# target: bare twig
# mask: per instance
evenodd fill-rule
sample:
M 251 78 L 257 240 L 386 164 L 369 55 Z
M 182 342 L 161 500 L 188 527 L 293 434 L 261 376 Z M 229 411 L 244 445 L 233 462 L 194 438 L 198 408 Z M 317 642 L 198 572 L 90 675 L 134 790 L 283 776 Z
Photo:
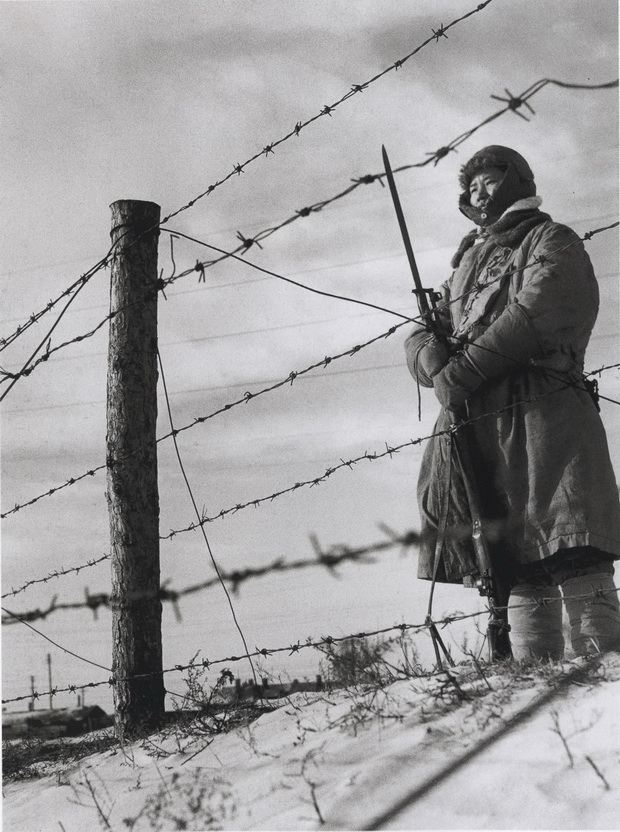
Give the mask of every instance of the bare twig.
M 585 756 L 586 761 L 590 764 L 596 774 L 601 780 L 603 782 L 604 788 L 607 792 L 611 788 L 609 783 L 604 776 L 600 770 L 589 755 Z
M 317 751 L 321 750 L 323 746 L 318 749 L 311 749 L 305 756 L 302 762 L 301 771 L 301 775 L 303 779 L 309 787 L 313 806 L 315 810 L 320 823 L 323 827 L 325 821 L 320 809 L 317 798 L 317 783 L 309 778 L 307 774 L 307 766 L 310 761 L 316 763 L 314 756 Z
M 559 715 L 557 711 L 553 711 L 551 715 L 554 725 L 553 732 L 557 734 L 561 741 L 567 754 L 569 761 L 569 767 L 574 769 L 574 758 L 569 746 L 568 742 L 561 729 L 560 724 Z

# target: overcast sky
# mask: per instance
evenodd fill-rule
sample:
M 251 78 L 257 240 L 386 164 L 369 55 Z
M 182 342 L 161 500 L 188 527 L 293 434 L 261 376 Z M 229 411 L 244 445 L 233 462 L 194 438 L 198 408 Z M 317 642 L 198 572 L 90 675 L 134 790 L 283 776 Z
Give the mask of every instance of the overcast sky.
M 119 199 L 146 199 L 162 205 L 162 215 L 176 211 L 256 153 L 407 54 L 435 31 L 476 6 L 463 0 L 311 0 L 203 0 L 174 2 L 0 2 L 3 97 L 2 142 L 3 214 L 1 335 L 6 337 L 101 258 L 109 248 L 110 204 Z M 230 250 L 238 244 L 237 231 L 249 237 L 346 188 L 353 178 L 382 171 L 381 144 L 387 145 L 393 167 L 418 162 L 503 106 L 489 96 L 521 93 L 542 77 L 588 85 L 617 78 L 617 0 L 494 0 L 486 9 L 457 25 L 398 69 L 390 72 L 174 218 L 166 227 Z M 417 420 L 417 392 L 403 364 L 404 328 L 377 344 L 182 434 L 179 443 L 198 502 L 210 514 L 311 479 L 340 462 L 430 433 L 439 408 L 430 392 L 422 395 L 423 420 Z M 386 331 L 398 317 L 315 295 L 232 261 L 175 282 L 160 301 L 160 346 L 177 426 Z M 439 162 L 398 175 L 398 184 L 424 280 L 435 286 L 449 275 L 449 259 L 469 225 L 456 209 L 458 168 L 481 146 L 493 143 L 512 145 L 530 160 L 545 210 L 581 233 L 614 222 L 618 212 L 618 90 L 579 91 L 549 85 L 531 100 L 530 122 L 507 112 Z M 421 448 L 340 471 L 323 484 L 228 517 L 207 526 L 214 553 L 225 569 L 311 555 L 310 532 L 324 544 L 365 545 L 382 539 L 379 522 L 400 532 L 418 525 L 415 491 Z M 2 406 L 2 497 L 5 511 L 105 461 L 106 326 L 94 336 L 63 350 L 14 386 Z M 317 288 L 414 314 L 410 277 L 388 191 L 376 182 L 283 229 L 247 254 L 246 259 Z M 269 646 L 305 637 L 422 620 L 427 587 L 415 580 L 415 558 L 391 552 L 374 565 L 345 568 L 340 582 L 317 570 L 258 580 L 242 588 L 237 610 L 250 645 Z M 109 550 L 104 471 L 6 518 L 2 530 L 3 592 L 59 568 L 80 564 Z M 184 602 L 182 624 L 165 611 L 165 665 L 185 662 L 199 649 L 211 658 L 240 650 L 221 591 L 212 590 Z M 3 627 L 4 697 L 27 692 L 31 672 L 43 683 L 46 652 L 53 651 L 58 684 L 103 677 L 93 668 L 67 658 L 22 626 Z M 602 308 L 587 359 L 588 370 L 618 360 L 618 235 L 609 231 L 587 243 L 601 286 Z M 103 611 L 98 622 L 81 611 L 55 614 L 38 625 L 47 635 L 104 664 L 110 662 L 109 613 Z M 190 532 L 162 543 L 162 575 L 176 589 L 212 576 L 202 538 Z M 108 562 L 73 577 L 49 582 L 4 602 L 16 612 L 47 605 L 54 592 L 64 602 L 109 589 Z M 89 282 L 52 336 L 52 346 L 91 330 L 107 315 L 109 272 L 101 271 Z M 187 526 L 194 519 L 169 442 L 160 444 L 161 533 Z M 0 356 L 0 367 L 16 371 L 53 323 L 52 312 Z M 209 250 L 179 238 L 173 248 L 178 272 L 210 257 Z M 602 405 L 614 461 L 620 471 L 620 407 Z M 438 612 L 478 603 L 470 591 L 441 589 Z M 599 380 L 602 392 L 620 399 L 620 376 L 609 371 Z M 159 264 L 166 277 L 172 273 L 169 234 L 161 234 Z M 160 399 L 159 434 L 169 430 Z

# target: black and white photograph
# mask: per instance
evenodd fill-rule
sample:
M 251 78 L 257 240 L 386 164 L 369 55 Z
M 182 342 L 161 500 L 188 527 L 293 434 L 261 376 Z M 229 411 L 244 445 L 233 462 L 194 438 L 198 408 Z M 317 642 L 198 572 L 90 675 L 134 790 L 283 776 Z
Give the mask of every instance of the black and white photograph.
M 612 0 L 4 0 L 0 4 L 2 223 L 0 274 L 2 829 L 6 832 L 171 832 L 175 830 L 620 830 L 620 387 L 618 3 Z

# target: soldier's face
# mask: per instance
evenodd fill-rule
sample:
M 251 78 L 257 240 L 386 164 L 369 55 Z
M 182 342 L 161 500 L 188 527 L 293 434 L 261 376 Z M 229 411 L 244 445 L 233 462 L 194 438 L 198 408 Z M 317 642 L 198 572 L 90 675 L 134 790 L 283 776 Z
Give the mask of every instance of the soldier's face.
M 504 175 L 505 172 L 495 167 L 482 168 L 472 179 L 469 186 L 470 200 L 471 205 L 476 208 L 484 208 L 488 200 L 495 192 Z

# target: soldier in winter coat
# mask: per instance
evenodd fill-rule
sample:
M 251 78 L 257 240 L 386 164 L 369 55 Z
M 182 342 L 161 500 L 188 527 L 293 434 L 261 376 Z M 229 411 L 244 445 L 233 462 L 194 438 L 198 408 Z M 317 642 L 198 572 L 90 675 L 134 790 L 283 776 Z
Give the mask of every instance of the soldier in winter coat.
M 457 431 L 456 442 L 466 441 L 471 471 L 457 464 L 454 439 L 449 433 L 428 442 L 422 463 L 417 491 L 424 532 L 418 573 L 420 578 L 473 585 L 480 572 L 472 540 L 472 509 L 469 483 L 474 485 L 483 532 L 498 585 L 504 587 L 503 602 L 522 606 L 509 612 L 513 656 L 559 659 L 563 656 L 562 603 L 527 603 L 529 599 L 563 599 L 571 627 L 571 642 L 576 654 L 620 648 L 620 612 L 613 577 L 613 560 L 620 558 L 620 505 L 604 429 L 587 380 L 583 376 L 584 354 L 598 312 L 598 290 L 590 259 L 575 233 L 540 211 L 533 173 L 523 156 L 508 147 L 489 146 L 476 153 L 460 171 L 460 210 L 479 227 L 464 238 L 451 264 L 455 270 L 443 287 L 437 318 L 448 338 L 447 344 L 420 325 L 406 341 L 407 364 L 420 385 L 433 388 L 442 408 L 435 431 L 444 431 L 460 417 L 468 423 Z

